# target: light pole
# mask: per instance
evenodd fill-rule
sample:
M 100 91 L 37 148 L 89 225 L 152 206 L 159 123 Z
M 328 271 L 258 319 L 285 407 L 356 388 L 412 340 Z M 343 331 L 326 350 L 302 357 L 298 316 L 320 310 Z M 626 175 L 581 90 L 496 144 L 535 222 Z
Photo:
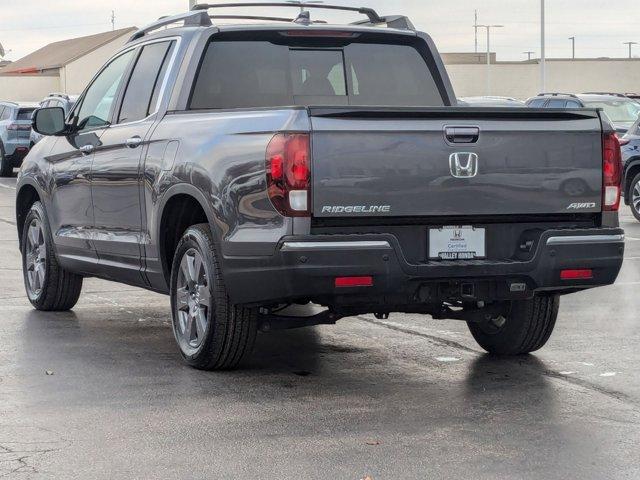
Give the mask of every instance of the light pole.
M 532 51 L 527 51 L 522 53 L 528 56 L 528 61 L 532 61 L 531 60 L 532 55 L 536 52 Z
M 541 90 L 542 92 L 546 91 L 546 44 L 545 21 L 546 23 L 545 14 L 545 0 L 541 0 L 541 49 L 540 72 L 540 76 Z
M 569 37 L 569 39 L 572 43 L 572 59 L 575 59 L 575 41 L 576 37 L 574 35 L 573 37 Z
M 638 42 L 624 42 L 625 45 L 628 45 L 629 53 L 629 59 L 632 59 L 632 46 L 638 44 Z
M 486 91 L 487 96 L 491 95 L 491 57 L 490 36 L 490 32 L 492 28 L 503 28 L 505 25 L 478 25 L 478 28 L 485 28 L 487 35 L 487 51 L 486 62 L 487 66 Z
M 474 11 L 475 19 L 474 23 L 475 39 L 475 52 L 477 55 L 478 51 L 478 11 L 476 10 Z

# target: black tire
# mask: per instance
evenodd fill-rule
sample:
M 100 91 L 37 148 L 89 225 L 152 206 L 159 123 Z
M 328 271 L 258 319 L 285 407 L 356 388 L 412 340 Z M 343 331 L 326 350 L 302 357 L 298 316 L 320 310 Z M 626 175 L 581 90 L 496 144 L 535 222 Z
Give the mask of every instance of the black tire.
M 13 165 L 6 156 L 4 148 L 1 142 L 0 144 L 0 177 L 11 177 L 13 174 Z
M 52 235 L 43 206 L 40 202 L 35 202 L 26 217 L 22 233 L 22 255 L 23 275 L 26 291 L 30 302 L 39 311 L 66 311 L 71 309 L 76 305 L 81 293 L 83 281 L 82 277 L 66 270 L 59 265 L 54 251 Z M 30 261 L 36 257 L 30 250 L 30 228 L 40 228 L 41 235 L 38 241 L 43 243 L 37 251 L 42 252 L 38 257 L 38 262 L 43 273 L 43 277 L 37 288 L 31 283 L 30 274 L 34 274 Z
M 488 352 L 497 355 L 521 355 L 530 353 L 540 349 L 545 345 L 554 330 L 559 308 L 559 295 L 541 295 L 529 300 L 513 301 L 507 318 L 502 318 L 497 322 L 493 320 L 481 323 L 473 322 L 468 322 L 468 326 L 473 336 L 480 346 Z
M 208 225 L 201 224 L 189 228 L 184 234 L 177 247 L 172 267 L 171 282 L 171 292 L 172 322 L 175 339 L 186 363 L 195 368 L 203 370 L 228 370 L 236 367 L 252 353 L 257 331 L 257 309 L 243 307 L 231 304 L 225 286 L 213 236 Z M 193 258 L 194 263 L 193 272 L 185 272 L 185 265 Z M 205 327 L 197 321 L 201 318 L 207 318 Z M 190 322 L 191 328 L 185 325 Z
M 626 193 L 632 213 L 637 220 L 640 221 L 640 201 L 636 201 L 636 205 L 634 205 L 634 192 L 637 188 L 638 195 L 640 195 L 640 173 L 638 173 L 633 179 L 630 184 L 629 191 Z

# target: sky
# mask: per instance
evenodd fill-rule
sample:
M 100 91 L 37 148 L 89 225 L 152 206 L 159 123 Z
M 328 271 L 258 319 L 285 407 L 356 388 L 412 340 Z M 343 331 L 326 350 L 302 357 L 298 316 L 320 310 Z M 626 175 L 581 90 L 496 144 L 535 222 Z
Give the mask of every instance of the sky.
M 491 46 L 501 60 L 523 60 L 527 56 L 522 52 L 535 51 L 534 57 L 540 55 L 540 0 L 332 0 L 325 3 L 354 6 L 372 6 L 381 14 L 402 14 L 410 17 L 418 29 L 425 31 L 433 37 L 441 52 L 474 52 L 474 10 L 478 10 L 479 22 L 485 24 L 502 24 L 506 26 L 492 33 Z M 5 59 L 15 60 L 51 42 L 111 30 L 111 11 L 115 11 L 115 28 L 145 25 L 164 15 L 179 13 L 188 10 L 188 0 L 0 0 L 0 42 L 8 52 Z M 622 42 L 633 41 L 640 42 L 640 7 L 637 0 L 547 0 L 547 56 L 552 57 L 571 57 L 571 43 L 567 38 L 576 36 L 576 57 L 628 57 L 628 48 Z M 317 12 L 313 18 L 355 21 L 356 17 Z M 486 51 L 486 35 L 480 31 L 479 50 Z M 266 9 L 246 9 L 243 13 L 266 14 Z M 634 56 L 640 57 L 640 44 L 634 48 Z M 283 11 L 271 9 L 278 16 Z

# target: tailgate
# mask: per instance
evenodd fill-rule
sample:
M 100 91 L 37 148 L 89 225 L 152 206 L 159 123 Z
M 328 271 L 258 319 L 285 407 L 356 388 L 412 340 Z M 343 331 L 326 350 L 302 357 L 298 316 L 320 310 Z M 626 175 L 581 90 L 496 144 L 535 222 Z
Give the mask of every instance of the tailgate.
M 416 109 L 350 108 L 316 108 L 310 108 L 313 139 L 313 214 L 317 217 L 510 215 L 577 213 L 600 212 L 602 203 L 602 127 L 598 112 L 587 110 L 563 110 L 456 108 Z

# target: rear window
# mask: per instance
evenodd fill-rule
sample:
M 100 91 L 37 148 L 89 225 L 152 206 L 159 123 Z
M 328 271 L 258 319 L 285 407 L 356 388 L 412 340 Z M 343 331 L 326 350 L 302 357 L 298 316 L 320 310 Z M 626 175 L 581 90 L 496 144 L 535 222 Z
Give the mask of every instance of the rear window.
M 17 116 L 17 120 L 31 120 L 33 113 L 35 109 L 20 109 Z
M 640 105 L 634 101 L 618 100 L 614 100 L 610 101 L 586 101 L 585 104 L 590 108 L 601 108 L 613 122 L 622 123 L 627 123 L 635 122 L 638 118 L 640 114 Z
M 294 105 L 413 106 L 443 106 L 444 102 L 434 79 L 423 57 L 414 47 L 403 45 L 354 43 L 340 48 L 303 48 L 275 44 L 265 41 L 215 41 L 210 43 L 204 56 L 195 84 L 190 104 L 190 109 L 218 109 L 285 106 Z

